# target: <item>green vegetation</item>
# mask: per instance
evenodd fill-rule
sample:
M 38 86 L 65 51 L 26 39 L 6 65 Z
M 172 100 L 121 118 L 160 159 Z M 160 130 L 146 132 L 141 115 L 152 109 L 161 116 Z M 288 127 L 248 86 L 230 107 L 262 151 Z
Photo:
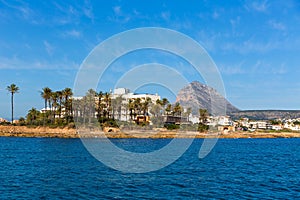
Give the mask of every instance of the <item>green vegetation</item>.
M 208 114 L 206 110 L 201 109 L 200 124 L 193 125 L 187 123 L 192 110 L 190 107 L 184 112 L 183 108 L 179 103 L 171 104 L 166 97 L 153 103 L 150 97 L 143 99 L 139 98 L 129 99 L 127 101 L 121 96 L 112 98 L 112 94 L 110 93 L 101 91 L 97 92 L 92 89 L 88 90 L 84 97 L 78 98 L 73 98 L 73 93 L 70 87 L 62 90 L 55 91 L 48 87 L 45 87 L 41 90 L 40 95 L 44 102 L 44 107 L 41 111 L 33 107 L 28 111 L 25 118 L 21 117 L 16 125 L 33 127 L 44 126 L 53 128 L 60 127 L 75 127 L 74 119 L 76 119 L 76 123 L 87 125 L 97 123 L 101 128 L 108 127 L 119 127 L 131 129 L 139 129 L 146 130 L 154 128 L 161 128 L 165 127 L 169 130 L 179 129 L 184 130 L 207 130 L 208 128 L 205 124 Z M 12 84 L 6 88 L 11 94 L 12 116 L 12 120 L 13 122 L 14 94 L 18 93 L 19 89 L 15 84 Z M 1 124 L 5 125 L 12 124 L 8 122 L 2 122 Z M 185 124 L 182 124 L 182 119 L 186 120 Z M 124 121 L 124 115 L 126 119 Z
M 173 130 L 181 128 L 180 127 L 180 125 L 176 124 L 166 124 L 163 126 L 169 130 Z
M 199 118 L 198 131 L 201 132 L 207 131 L 210 128 L 208 127 L 210 126 L 206 125 L 208 116 L 209 116 L 208 111 L 205 109 L 199 109 Z
M 72 126 L 73 121 L 72 110 L 72 97 L 73 93 L 70 88 L 66 88 L 60 91 L 53 91 L 48 87 L 44 87 L 41 92 L 41 96 L 44 100 L 44 108 L 41 112 L 34 108 L 30 109 L 27 114 L 24 124 L 30 126 L 40 126 L 59 127 Z

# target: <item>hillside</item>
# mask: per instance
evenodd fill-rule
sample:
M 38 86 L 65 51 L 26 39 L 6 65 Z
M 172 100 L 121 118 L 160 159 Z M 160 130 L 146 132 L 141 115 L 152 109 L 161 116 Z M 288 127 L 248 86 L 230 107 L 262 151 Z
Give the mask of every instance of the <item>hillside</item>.
M 194 81 L 180 90 L 177 96 L 176 102 L 179 102 L 182 106 L 187 107 L 191 107 L 192 109 L 192 113 L 194 114 L 198 114 L 199 107 L 200 108 L 206 109 L 211 113 L 212 111 L 212 105 L 216 106 L 215 107 L 214 110 L 224 110 L 224 106 L 226 106 L 226 109 L 227 113 L 238 112 L 239 110 L 228 101 L 214 89 L 197 81 Z
M 268 120 L 281 118 L 279 119 L 291 119 L 300 118 L 300 111 L 298 110 L 243 110 L 245 111 L 233 112 L 228 114 L 234 119 L 237 119 L 246 117 L 250 119 L 263 119 Z

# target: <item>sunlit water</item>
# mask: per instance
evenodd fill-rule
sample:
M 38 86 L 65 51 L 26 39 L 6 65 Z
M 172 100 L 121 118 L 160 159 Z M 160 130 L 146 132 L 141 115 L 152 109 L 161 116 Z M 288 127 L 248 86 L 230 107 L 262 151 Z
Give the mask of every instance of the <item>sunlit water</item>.
M 128 174 L 110 169 L 92 157 L 86 150 L 79 139 L 19 138 L 8 138 L 2 137 L 0 141 L 0 199 L 100 199 L 110 198 L 123 199 L 137 198 L 150 199 L 205 199 L 209 198 L 224 199 L 258 198 L 269 199 L 300 199 L 300 193 L 300 139 L 220 139 L 211 153 L 201 161 L 197 156 L 203 140 L 199 139 L 195 140 L 191 147 L 181 158 L 171 165 L 158 171 L 144 174 Z M 114 143 L 127 149 L 137 148 L 136 151 L 145 152 L 152 150 L 167 144 L 170 140 L 162 139 L 153 140 L 148 139 L 114 139 Z

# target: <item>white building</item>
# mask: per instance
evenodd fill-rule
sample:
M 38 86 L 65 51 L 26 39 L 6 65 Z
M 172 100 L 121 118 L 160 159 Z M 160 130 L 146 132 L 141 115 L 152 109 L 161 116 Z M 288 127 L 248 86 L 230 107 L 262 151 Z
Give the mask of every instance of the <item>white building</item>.
M 233 122 L 229 116 L 212 116 L 208 118 L 208 125 L 214 126 L 218 125 L 225 126 L 233 126 Z
M 47 108 L 43 108 L 40 110 L 40 113 L 46 113 L 47 111 L 51 111 L 52 112 L 52 111 L 55 111 L 55 109 L 52 107 L 50 109 L 48 106 Z M 56 110 L 58 110 L 56 109 Z
M 130 90 L 126 88 L 116 88 L 112 94 L 112 99 L 114 99 L 121 96 L 124 100 L 124 101 L 128 103 L 129 99 L 134 100 L 138 98 L 139 98 L 143 101 L 142 102 L 149 98 L 151 99 L 152 103 L 156 103 L 157 100 L 160 100 L 160 96 L 157 94 L 138 94 L 130 92 Z
M 288 120 L 284 123 L 283 127 L 286 129 L 289 129 L 293 131 L 300 131 L 300 125 L 296 125 L 291 121 L 293 120 Z
M 3 118 L 0 118 L 0 123 L 8 122 L 9 121 Z
M 282 130 L 282 125 L 272 125 L 272 130 Z
M 111 95 L 111 98 L 112 100 L 118 98 L 118 97 L 122 97 L 122 102 L 120 106 L 121 110 L 121 114 L 120 112 L 119 114 L 117 110 L 114 114 L 116 117 L 118 119 L 122 121 L 126 121 L 130 118 L 129 114 L 130 114 L 126 105 L 128 105 L 129 100 L 133 100 L 133 101 L 139 98 L 141 101 L 142 102 L 146 101 L 149 98 L 153 104 L 156 104 L 156 101 L 161 99 L 159 95 L 157 94 L 139 94 L 130 92 L 130 90 L 126 88 L 116 88 Z M 148 110 L 152 109 L 150 108 L 150 106 Z M 150 114 L 149 110 L 148 113 Z

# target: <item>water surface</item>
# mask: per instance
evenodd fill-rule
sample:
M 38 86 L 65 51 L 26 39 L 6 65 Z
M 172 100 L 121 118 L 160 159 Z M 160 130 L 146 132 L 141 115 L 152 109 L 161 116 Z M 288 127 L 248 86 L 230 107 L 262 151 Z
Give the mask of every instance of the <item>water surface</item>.
M 0 199 L 15 199 L 19 198 L 34 199 L 101 199 L 105 198 L 126 199 L 134 198 L 153 199 L 181 199 L 185 198 L 192 199 L 205 199 L 209 198 L 220 199 L 244 199 L 255 198 L 272 199 L 276 198 L 291 199 L 300 199 L 300 177 L 299 173 L 300 153 L 300 139 L 220 139 L 211 153 L 201 161 L 197 156 L 203 139 L 196 139 L 190 148 L 181 158 L 171 165 L 158 171 L 142 174 L 131 174 L 119 172 L 107 167 L 92 157 L 86 150 L 79 139 L 33 138 L 11 138 L 1 137 L 0 142 Z M 171 139 L 158 139 L 154 140 L 140 139 L 113 139 L 114 143 L 128 150 L 134 150 L 138 152 L 145 152 L 154 150 L 168 143 Z

